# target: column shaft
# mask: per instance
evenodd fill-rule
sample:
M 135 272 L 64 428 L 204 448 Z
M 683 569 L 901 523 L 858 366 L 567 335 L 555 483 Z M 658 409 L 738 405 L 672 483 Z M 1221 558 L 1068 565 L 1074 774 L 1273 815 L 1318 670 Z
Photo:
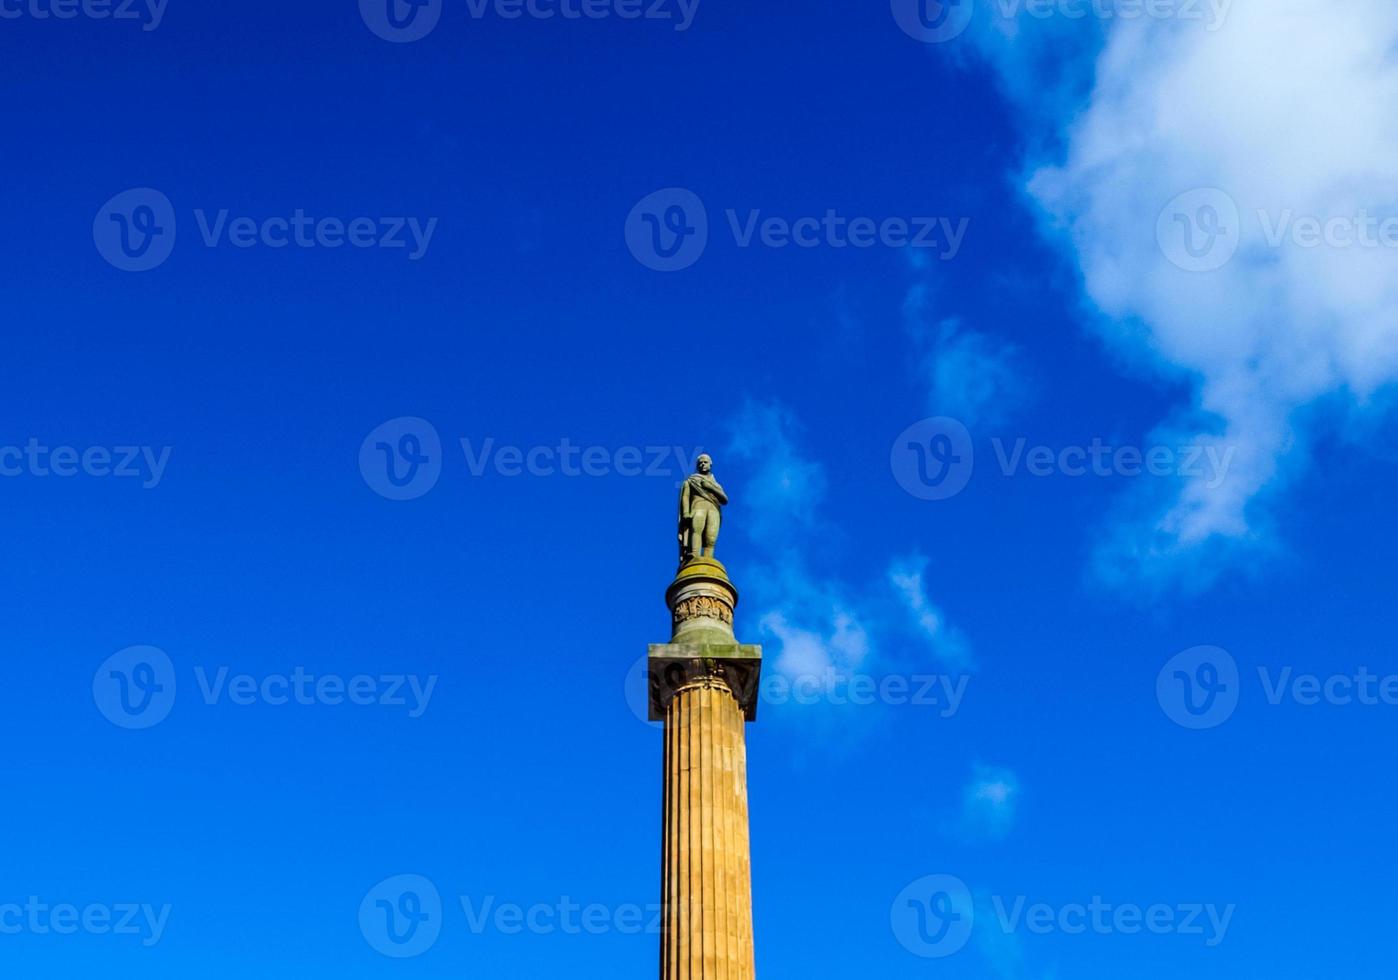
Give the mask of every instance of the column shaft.
M 680 689 L 665 708 L 662 885 L 664 907 L 661 958 L 661 980 L 755 980 L 753 945 L 744 715 L 734 695 L 720 679 L 710 677 Z

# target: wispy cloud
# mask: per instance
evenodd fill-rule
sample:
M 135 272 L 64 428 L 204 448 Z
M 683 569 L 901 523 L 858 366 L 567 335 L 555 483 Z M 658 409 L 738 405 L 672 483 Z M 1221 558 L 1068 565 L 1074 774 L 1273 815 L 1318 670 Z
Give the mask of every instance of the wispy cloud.
M 983 956 L 992 975 L 1000 980 L 1057 980 L 1057 969 L 1031 968 L 1027 963 L 1023 940 L 1020 933 L 1002 928 L 999 921 L 1001 911 L 990 894 L 977 894 L 974 901 L 977 926 L 974 933 L 976 947 Z
M 809 540 L 822 532 L 822 504 L 827 487 L 824 468 L 799 450 L 801 427 L 794 414 L 784 404 L 747 402 L 733 419 L 729 455 L 748 468 L 740 507 L 745 531 L 757 547 L 765 567 L 756 571 L 754 593 L 764 609 L 757 622 L 764 641 L 776 645 L 773 667 L 789 679 L 823 677 L 831 670 L 847 672 L 860 668 L 869 652 L 868 631 L 850 588 L 836 577 L 819 575 L 812 568 Z
M 758 623 L 763 636 L 775 639 L 780 648 L 775 668 L 788 678 L 821 677 L 831 670 L 847 674 L 860 668 L 869 652 L 868 635 L 854 616 L 837 607 L 829 610 L 828 615 L 815 617 L 815 629 L 802 628 L 789 623 L 786 613 L 778 609 L 766 613 Z
M 964 789 L 961 818 L 961 832 L 969 838 L 998 840 L 1005 838 L 1013 826 L 1020 793 L 1019 779 L 1010 769 L 976 765 L 972 779 Z
M 748 464 L 750 475 L 744 489 L 745 499 L 743 510 L 750 522 L 747 531 L 754 539 L 771 548 L 786 544 L 806 535 L 816 521 L 825 495 L 826 479 L 823 467 L 802 455 L 796 446 L 801 429 L 793 413 L 781 404 L 748 401 L 733 420 L 729 452 L 737 459 Z
M 926 392 L 926 409 L 934 414 L 954 417 L 970 427 L 1004 424 L 1031 400 L 1032 392 L 1022 351 L 1012 342 L 968 328 L 959 317 L 936 314 L 932 287 L 925 281 L 912 284 L 905 296 L 902 309 L 904 326 L 919 356 L 919 369 Z
M 825 556 L 810 542 L 829 539 L 839 533 L 822 512 L 827 480 L 823 465 L 806 456 L 800 446 L 801 428 L 792 411 L 779 404 L 748 403 L 736 416 L 728 455 L 746 468 L 741 501 L 733 506 L 761 558 L 762 567 L 751 572 L 744 589 L 759 603 L 758 630 L 773 650 L 772 667 L 790 680 L 824 676 L 831 671 L 844 675 L 876 669 L 880 647 L 896 642 L 902 652 L 912 639 L 921 647 L 916 662 L 952 669 L 966 668 L 970 660 L 970 644 L 928 597 L 923 579 L 926 562 L 895 562 L 886 581 L 866 585 L 852 584 L 846 576 L 817 570 Z M 901 606 L 902 615 L 890 616 Z
M 915 557 L 894 562 L 889 571 L 889 580 L 918 632 L 928 645 L 939 664 L 954 669 L 965 669 L 971 666 L 970 645 L 960 631 L 949 625 L 945 615 L 928 597 L 924 581 L 924 575 L 928 562 L 927 558 Z

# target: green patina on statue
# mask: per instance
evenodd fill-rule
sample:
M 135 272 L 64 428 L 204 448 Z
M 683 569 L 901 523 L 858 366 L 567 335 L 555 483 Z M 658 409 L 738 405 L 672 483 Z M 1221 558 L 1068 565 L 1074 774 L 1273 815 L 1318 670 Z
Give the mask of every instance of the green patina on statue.
M 696 472 L 687 478 L 680 490 L 678 539 L 681 565 L 697 557 L 713 557 L 721 523 L 720 508 L 728 504 L 728 497 L 712 474 L 712 458 L 703 453 L 697 458 Z

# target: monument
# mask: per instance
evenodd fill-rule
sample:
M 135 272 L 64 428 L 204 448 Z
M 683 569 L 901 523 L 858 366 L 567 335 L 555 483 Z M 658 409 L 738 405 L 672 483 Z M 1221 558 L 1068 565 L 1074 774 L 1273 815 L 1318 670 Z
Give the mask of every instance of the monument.
M 761 647 L 738 643 L 732 626 L 739 593 L 715 555 L 722 509 L 729 499 L 713 474 L 711 457 L 702 455 L 679 495 L 679 571 L 665 593 L 673 627 L 670 642 L 648 647 L 650 719 L 664 722 L 663 771 L 661 980 L 755 980 L 744 724 L 756 720 L 761 661 Z
M 692 557 L 713 557 L 721 522 L 721 507 L 727 505 L 729 499 L 712 474 L 712 458 L 706 454 L 701 454 L 696 463 L 696 473 L 691 475 L 681 487 L 679 503 L 679 536 L 681 566 Z

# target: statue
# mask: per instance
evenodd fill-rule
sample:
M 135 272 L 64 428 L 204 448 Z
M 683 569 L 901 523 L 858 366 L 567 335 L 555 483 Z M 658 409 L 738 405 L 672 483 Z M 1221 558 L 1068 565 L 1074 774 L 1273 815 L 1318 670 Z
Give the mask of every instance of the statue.
M 695 473 L 689 476 L 681 488 L 679 503 L 679 526 L 678 533 L 681 565 L 697 557 L 713 557 L 721 523 L 720 508 L 728 503 L 728 498 L 721 486 L 712 475 L 712 458 L 702 453 L 697 460 Z

